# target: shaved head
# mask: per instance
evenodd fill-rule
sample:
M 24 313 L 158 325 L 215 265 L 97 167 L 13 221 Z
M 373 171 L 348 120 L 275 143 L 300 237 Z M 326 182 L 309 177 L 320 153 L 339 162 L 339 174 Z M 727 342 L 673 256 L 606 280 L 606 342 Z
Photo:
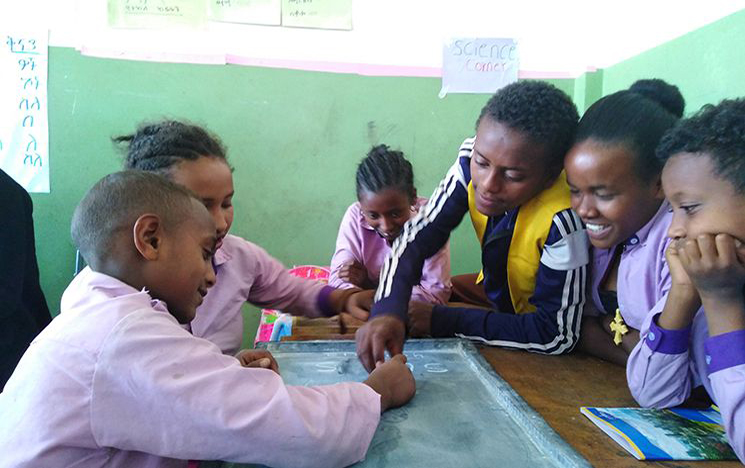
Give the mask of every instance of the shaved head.
M 202 205 L 187 189 L 170 181 L 159 175 L 142 171 L 131 170 L 109 174 L 94 185 L 86 194 L 76 208 L 72 220 L 71 233 L 73 241 L 87 262 L 95 269 L 100 259 L 116 253 L 112 251 L 118 236 L 124 233 L 131 233 L 136 220 L 144 214 L 155 214 L 161 219 L 166 229 L 172 229 L 193 217 L 195 206 Z

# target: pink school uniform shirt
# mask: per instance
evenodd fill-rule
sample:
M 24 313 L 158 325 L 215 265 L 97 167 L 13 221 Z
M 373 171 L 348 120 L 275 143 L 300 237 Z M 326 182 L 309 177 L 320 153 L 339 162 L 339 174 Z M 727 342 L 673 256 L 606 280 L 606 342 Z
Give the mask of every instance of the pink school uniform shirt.
M 214 261 L 216 283 L 209 291 L 190 326 L 193 335 L 206 339 L 218 345 L 224 354 L 235 354 L 239 349 L 242 342 L 244 328 L 241 308 L 244 303 L 248 302 L 260 308 L 272 308 L 295 314 L 313 317 L 333 314 L 327 295 L 334 289 L 319 282 L 293 276 L 280 262 L 272 257 L 260 247 L 237 236 L 226 235 L 220 248 L 215 254 Z
M 372 283 L 377 287 L 381 269 L 391 249 L 384 239 L 377 234 L 365 220 L 359 202 L 354 202 L 347 210 L 341 222 L 336 243 L 336 249 L 331 261 L 329 285 L 340 288 L 351 288 L 356 286 L 341 280 L 338 276 L 339 271 L 344 264 L 353 261 L 363 264 Z M 412 291 L 412 300 L 436 304 L 444 304 L 449 300 L 451 292 L 450 271 L 450 259 L 449 242 L 433 256 L 425 261 L 419 285 L 415 286 Z M 428 199 L 419 197 L 414 208 L 416 212 L 426 204 Z
M 161 302 L 112 277 L 86 269 L 75 278 L 63 295 L 60 315 L 33 341 L 0 396 L 0 467 L 24 468 L 76 466 L 95 467 L 186 467 L 188 459 L 220 459 L 277 466 L 346 466 L 363 458 L 379 421 L 380 396 L 361 382 L 318 387 L 286 387 L 280 376 L 270 370 L 242 368 L 236 359 L 222 354 L 217 346 L 184 330 Z
M 652 310 L 660 311 L 664 305 L 671 286 L 671 279 L 665 256 L 665 251 L 670 241 L 666 236 L 672 217 L 669 204 L 665 201 L 651 219 L 638 231 L 623 243 L 616 284 L 618 305 L 622 316 L 627 325 L 637 330 L 641 329 L 644 320 Z M 592 247 L 592 254 L 590 292 L 593 307 L 587 307 L 588 313 L 615 314 L 615 310 L 604 310 L 599 294 L 599 288 L 612 261 L 615 248 L 607 249 L 599 249 Z

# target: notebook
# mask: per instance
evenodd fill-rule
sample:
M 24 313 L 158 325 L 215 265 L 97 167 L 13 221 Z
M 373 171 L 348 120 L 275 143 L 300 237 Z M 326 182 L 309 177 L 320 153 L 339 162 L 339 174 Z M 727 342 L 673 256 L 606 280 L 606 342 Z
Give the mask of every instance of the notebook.
M 714 407 L 704 410 L 678 408 L 666 409 L 581 407 L 580 411 L 615 441 L 639 460 L 738 460 L 727 440 L 719 411 Z

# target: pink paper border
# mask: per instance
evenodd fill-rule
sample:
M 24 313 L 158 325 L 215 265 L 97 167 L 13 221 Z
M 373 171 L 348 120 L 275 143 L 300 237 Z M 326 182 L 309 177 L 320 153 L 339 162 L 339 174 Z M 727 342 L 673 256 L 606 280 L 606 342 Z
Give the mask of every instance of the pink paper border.
M 81 55 L 103 58 L 178 63 L 215 64 L 219 65 L 230 64 L 248 66 L 334 73 L 355 74 L 366 76 L 384 77 L 386 76 L 442 78 L 442 67 L 426 67 L 368 64 L 280 59 L 254 58 L 231 54 L 222 55 L 212 54 L 191 54 L 160 52 L 156 53 L 121 51 L 83 47 L 79 49 Z M 568 72 L 555 72 L 520 70 L 517 76 L 522 79 L 575 79 L 578 75 Z M 587 68 L 589 72 L 595 71 L 595 68 Z

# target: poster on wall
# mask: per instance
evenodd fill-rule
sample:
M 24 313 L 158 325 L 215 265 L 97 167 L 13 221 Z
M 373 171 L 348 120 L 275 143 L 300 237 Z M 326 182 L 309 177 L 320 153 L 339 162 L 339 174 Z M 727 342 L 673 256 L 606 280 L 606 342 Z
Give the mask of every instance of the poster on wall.
M 517 81 L 519 64 L 519 56 L 518 45 L 515 39 L 495 38 L 456 38 L 445 44 L 443 51 L 442 86 L 440 98 L 450 93 L 493 93 L 510 83 Z
M 0 136 L 0 168 L 12 177 L 29 192 L 49 193 L 48 113 L 47 86 L 48 31 L 29 32 L 3 31 L 1 37 L 5 38 L 0 56 Z
M 237 23 L 269 25 L 281 25 L 281 0 L 209 0 L 209 20 L 213 21 Z
M 207 0 L 108 0 L 108 26 L 114 28 L 153 29 L 184 28 L 192 28 L 197 29 L 205 27 L 207 20 Z
M 289 27 L 298 27 L 324 29 L 352 30 L 352 0 L 282 0 L 282 25 Z

